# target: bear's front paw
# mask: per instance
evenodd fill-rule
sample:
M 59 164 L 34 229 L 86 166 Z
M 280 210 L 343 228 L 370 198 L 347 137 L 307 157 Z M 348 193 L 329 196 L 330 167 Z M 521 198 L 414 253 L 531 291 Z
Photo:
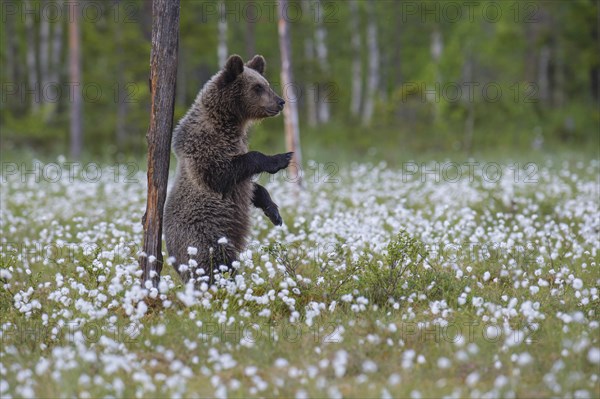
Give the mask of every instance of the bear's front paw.
M 276 205 L 272 205 L 263 210 L 265 214 L 275 226 L 278 226 L 282 225 L 282 219 L 280 214 Z
M 271 156 L 271 161 L 267 168 L 266 167 L 266 172 L 273 174 L 279 171 L 288 167 L 293 155 L 293 152 L 288 152 L 288 153 L 273 155 L 275 156 Z

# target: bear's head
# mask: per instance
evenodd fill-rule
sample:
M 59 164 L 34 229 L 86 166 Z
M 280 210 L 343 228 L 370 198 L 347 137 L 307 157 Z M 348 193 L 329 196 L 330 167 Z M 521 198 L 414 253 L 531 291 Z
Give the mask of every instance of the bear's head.
M 262 56 L 256 55 L 244 65 L 242 58 L 237 55 L 232 55 L 227 60 L 222 70 L 213 77 L 204 95 L 204 104 L 210 106 L 228 119 L 232 118 L 241 123 L 261 119 L 278 115 L 286 102 L 274 92 L 263 75 L 266 67 L 266 62 Z

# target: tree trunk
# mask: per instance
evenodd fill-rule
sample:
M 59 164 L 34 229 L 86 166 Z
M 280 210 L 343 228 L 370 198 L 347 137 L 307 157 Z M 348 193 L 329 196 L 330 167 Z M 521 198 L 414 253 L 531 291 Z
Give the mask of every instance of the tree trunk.
M 297 184 L 299 188 L 302 185 L 301 178 L 301 151 L 299 137 L 298 115 L 295 89 L 293 85 L 293 80 L 291 66 L 291 49 L 288 22 L 285 17 L 284 12 L 287 8 L 288 0 L 278 0 L 278 25 L 279 43 L 281 58 L 281 81 L 283 97 L 286 102 L 283 112 L 285 129 L 287 150 L 295 152 L 291 162 L 297 171 L 290 176 Z M 290 101 L 290 97 L 294 99 Z
M 218 32 L 218 58 L 219 68 L 223 67 L 228 57 L 227 34 L 227 29 L 226 8 L 224 1 L 219 1 L 218 5 L 219 9 Z
M 377 22 L 375 14 L 375 4 L 373 0 L 369 0 L 367 3 L 368 11 L 368 16 L 367 41 L 369 54 L 367 88 L 366 99 L 362 119 L 363 125 L 369 125 L 373 116 L 375 99 L 376 94 L 379 84 L 379 55 L 377 37 Z
M 311 127 L 316 127 L 318 123 L 317 116 L 318 88 L 318 81 L 310 82 L 309 80 L 308 85 L 305 91 L 306 95 L 305 100 L 306 105 L 307 119 L 308 125 Z M 305 35 L 304 44 L 305 60 L 310 66 L 310 70 L 311 72 L 314 60 L 314 44 L 312 36 L 309 32 L 311 32 L 312 28 L 309 24 Z M 302 4 L 303 8 L 303 13 L 306 15 L 310 15 L 310 5 L 309 0 L 303 0 Z
M 50 30 L 50 25 L 48 17 L 42 14 L 41 17 L 39 34 L 40 38 L 39 52 L 40 74 L 41 94 L 45 93 L 45 89 L 50 81 L 49 70 L 49 52 Z M 45 0 L 39 5 L 43 9 L 46 4 Z M 42 103 L 47 102 L 42 94 L 41 99 Z
M 307 120 L 309 127 L 316 127 L 318 123 L 317 116 L 317 102 L 319 101 L 318 96 L 318 82 L 308 82 L 308 86 L 306 90 L 306 100 Z M 305 57 L 307 61 L 312 63 L 314 56 L 314 51 L 312 39 L 307 37 L 305 40 Z
M 73 11 L 72 17 L 69 21 L 69 79 L 73 87 L 73 98 L 71 99 L 70 120 L 70 154 L 73 159 L 80 159 L 83 144 L 82 117 L 82 83 L 81 79 L 80 34 L 79 20 L 80 16 L 79 2 L 77 1 L 72 3 Z
M 166 197 L 170 159 L 170 153 L 176 86 L 178 47 L 180 0 L 153 0 L 152 7 L 153 20 L 152 25 L 152 43 L 150 65 L 150 75 L 151 103 L 150 122 L 147 134 L 148 148 L 148 163 L 147 167 L 148 193 L 146 211 L 142 220 L 144 231 L 143 253 L 139 260 L 142 271 L 142 282 L 145 287 L 148 280 L 154 287 L 158 286 L 163 263 L 162 241 L 163 210 Z
M 329 76 L 328 53 L 326 43 L 326 31 L 323 22 L 324 14 L 322 9 L 324 4 L 319 0 L 316 1 L 316 19 L 317 25 L 315 34 L 316 54 L 320 71 L 319 76 Z M 317 94 L 318 92 L 318 108 L 317 117 L 319 123 L 328 123 L 330 116 L 329 99 L 326 98 L 326 92 L 322 82 L 320 79 Z
M 28 75 L 28 89 L 31 93 L 31 110 L 35 113 L 39 110 L 40 94 L 37 67 L 37 59 L 36 55 L 37 53 L 35 37 L 34 14 L 24 14 L 25 21 L 27 46 L 26 59 Z M 25 1 L 24 7 L 29 10 L 34 9 L 30 1 Z
M 351 42 L 352 46 L 352 83 L 351 114 L 356 117 L 360 114 L 362 101 L 362 90 L 363 86 L 362 81 L 361 41 L 359 25 L 358 2 L 357 0 L 352 0 L 349 2 L 350 10 L 350 27 L 352 34 Z

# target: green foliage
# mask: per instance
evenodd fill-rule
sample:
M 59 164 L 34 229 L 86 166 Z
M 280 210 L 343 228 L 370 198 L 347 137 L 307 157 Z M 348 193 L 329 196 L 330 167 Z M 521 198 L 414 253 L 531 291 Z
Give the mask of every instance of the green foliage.
M 316 59 L 305 56 L 309 39 L 315 44 L 315 9 L 317 2 L 290 1 L 293 10 L 303 10 L 300 18 L 290 21 L 294 84 L 298 92 L 299 118 L 303 144 L 309 152 L 334 147 L 337 153 L 365 156 L 371 148 L 381 151 L 471 151 L 502 147 L 529 151 L 535 138 L 543 137 L 543 149 L 561 147 L 588 148 L 597 146 L 598 100 L 592 96 L 594 74 L 600 69 L 597 35 L 598 2 L 582 0 L 566 2 L 477 2 L 468 7 L 460 6 L 460 17 L 452 15 L 450 2 L 424 2 L 376 1 L 375 7 L 380 64 L 380 81 L 374 121 L 366 128 L 359 119 L 350 115 L 352 67 L 350 12 L 346 1 L 323 2 L 329 69 L 321 68 Z M 83 110 L 85 152 L 92 157 L 124 154 L 140 157 L 145 153 L 150 96 L 147 83 L 150 51 L 151 7 L 147 1 L 98 2 L 102 17 L 81 19 L 83 73 L 81 87 L 86 87 Z M 182 117 L 205 82 L 217 71 L 218 17 L 210 2 L 181 1 L 179 64 L 175 121 Z M 48 154 L 65 153 L 68 147 L 70 101 L 65 88 L 62 96 L 33 113 L 29 95 L 5 95 L 1 100 L 2 145 L 5 152 L 24 147 Z M 251 49 L 265 56 L 268 64 L 266 75 L 276 90 L 281 91 L 276 12 L 272 3 L 259 4 L 260 15 L 253 25 L 248 22 L 246 2 L 227 0 L 228 20 L 228 51 L 249 58 Z M 1 79 L 27 87 L 26 30 L 23 18 L 14 19 L 16 54 L 12 54 L 19 76 L 12 77 L 13 67 L 2 68 Z M 252 143 L 257 149 L 277 151 L 284 145 L 282 117 L 254 126 Z M 309 128 L 307 121 L 309 92 L 316 87 L 326 91 L 333 119 L 327 124 Z M 359 2 L 359 27 L 361 35 L 361 83 L 366 84 L 368 67 L 366 2 Z M 68 83 L 68 23 L 61 18 L 51 22 L 51 33 L 58 22 L 63 25 L 59 83 Z M 550 83 L 548 98 L 541 98 L 540 58 L 542 51 L 549 51 L 548 78 Z M 443 49 L 439 60 L 432 59 L 431 44 L 433 31 L 441 34 Z M 9 60 L 8 35 L 3 35 L 0 51 L 4 65 Z M 485 87 L 499 88 L 502 96 L 491 101 Z M 491 19 L 485 13 L 500 6 L 501 18 Z M 471 99 L 464 84 L 470 81 L 477 83 Z M 116 142 L 117 125 L 125 132 L 122 142 Z M 472 139 L 467 138 L 468 124 L 472 122 Z M 33 29 L 38 41 L 39 19 Z M 452 87 L 462 87 L 462 93 L 457 96 Z M 101 89 L 101 96 L 94 98 L 96 88 Z M 498 125 L 503 127 L 503 135 L 497 134 Z
M 415 279 L 420 279 L 422 272 L 428 270 L 423 268 L 427 252 L 424 245 L 405 231 L 400 231 L 395 238 L 389 242 L 385 255 L 381 258 L 374 255 L 372 259 L 361 258 L 359 262 L 365 270 L 362 279 L 361 284 L 373 302 L 381 306 L 395 302 L 407 293 L 407 287 L 414 289 Z

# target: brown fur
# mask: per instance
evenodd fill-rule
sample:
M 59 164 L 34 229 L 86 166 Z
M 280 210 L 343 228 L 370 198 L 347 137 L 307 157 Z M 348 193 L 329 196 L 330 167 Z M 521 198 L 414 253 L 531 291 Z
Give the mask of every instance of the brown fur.
M 283 101 L 272 91 L 264 77 L 265 62 L 261 56 L 256 56 L 245 66 L 239 56 L 231 56 L 223 69 L 211 78 L 199 93 L 194 103 L 175 129 L 173 136 L 173 149 L 178 161 L 175 181 L 166 201 L 164 217 L 164 232 L 169 255 L 175 258 L 175 266 L 184 281 L 206 275 L 212 280 L 213 270 L 222 265 L 230 266 L 245 246 L 249 231 L 250 207 L 253 202 L 253 183 L 250 176 L 258 171 L 273 172 L 287 166 L 283 154 L 270 157 L 259 153 L 248 153 L 248 143 L 247 130 L 253 121 L 277 115 L 283 106 Z M 190 257 L 198 263 L 196 268 L 190 267 L 188 271 L 179 271 L 179 264 L 189 265 Z M 198 252 L 195 256 L 188 256 L 188 247 L 196 247 Z M 216 242 L 224 236 L 228 241 L 227 245 L 220 245 Z M 264 165 L 256 166 L 259 159 Z M 279 217 L 276 205 L 272 204 L 276 212 Z M 245 162 L 246 157 L 252 162 Z

